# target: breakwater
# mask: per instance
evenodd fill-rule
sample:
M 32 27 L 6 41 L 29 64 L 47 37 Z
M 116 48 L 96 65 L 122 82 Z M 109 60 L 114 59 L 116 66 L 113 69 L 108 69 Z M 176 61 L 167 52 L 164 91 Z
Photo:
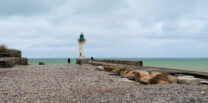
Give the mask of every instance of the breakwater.
M 117 66 L 128 65 L 135 69 L 140 70 L 142 70 L 147 71 L 151 73 L 152 72 L 158 72 L 171 74 L 176 75 L 176 74 L 191 75 L 196 77 L 199 78 L 207 79 L 208 81 L 208 73 L 206 72 L 191 71 L 185 70 L 181 70 L 168 68 L 154 67 L 147 66 L 143 66 L 143 61 L 129 61 L 123 60 L 125 61 L 119 60 L 115 60 L 99 59 L 92 59 L 94 60 L 88 59 L 77 59 L 76 62 L 78 64 L 90 64 L 96 66 L 102 66 L 106 65 Z
M 123 60 L 113 60 L 99 59 L 92 59 L 94 60 L 88 59 L 77 59 L 76 62 L 78 64 L 88 63 L 92 63 L 92 61 L 96 62 L 100 62 L 103 63 L 101 62 L 105 63 L 118 64 L 128 65 L 137 66 L 143 66 L 143 61 L 137 61 Z

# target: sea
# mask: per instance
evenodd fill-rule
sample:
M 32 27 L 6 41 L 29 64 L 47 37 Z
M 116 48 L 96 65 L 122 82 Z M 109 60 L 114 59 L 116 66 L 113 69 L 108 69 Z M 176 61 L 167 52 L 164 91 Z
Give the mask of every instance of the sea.
M 208 72 L 208 58 L 95 58 L 98 59 L 107 59 L 124 60 L 130 60 L 143 61 L 144 66 L 148 66 L 161 67 L 173 69 L 185 70 L 196 71 L 204 72 Z M 67 64 L 67 58 L 29 58 L 29 64 L 38 64 L 40 62 L 45 62 L 47 64 Z M 71 64 L 75 64 L 76 62 L 76 58 L 71 58 Z

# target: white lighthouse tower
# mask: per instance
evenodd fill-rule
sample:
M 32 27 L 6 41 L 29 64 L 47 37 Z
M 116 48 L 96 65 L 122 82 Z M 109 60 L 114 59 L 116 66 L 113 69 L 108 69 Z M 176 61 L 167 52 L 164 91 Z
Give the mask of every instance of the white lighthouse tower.
M 81 33 L 79 40 L 78 38 L 79 48 L 79 59 L 85 59 L 85 54 L 84 47 L 86 40 L 84 37 L 83 33 Z

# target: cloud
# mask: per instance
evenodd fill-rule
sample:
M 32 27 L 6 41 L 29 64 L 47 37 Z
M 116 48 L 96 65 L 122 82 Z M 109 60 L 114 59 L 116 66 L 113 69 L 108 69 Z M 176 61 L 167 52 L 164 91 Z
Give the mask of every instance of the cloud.
M 208 25 L 207 1 L 200 0 L 196 1 L 195 0 L 185 1 L 177 0 L 171 1 L 161 0 L 157 1 L 153 0 L 107 0 L 103 1 L 97 0 L 61 0 L 14 0 L 12 1 L 0 0 L 0 43 L 5 44 L 12 48 L 22 49 L 23 53 L 23 56 L 30 57 L 77 57 L 78 53 L 78 46 L 77 39 L 82 31 L 83 31 L 87 39 L 86 48 L 86 56 L 88 57 L 92 56 L 99 57 L 194 57 L 207 57 L 208 45 L 207 41 Z
M 43 12 L 47 11 L 49 9 L 45 6 L 47 5 L 45 1 L 44 0 L 40 0 L 34 1 L 36 0 L 31 1 L 25 0 L 12 0 L 14 1 L 1 0 L 0 3 L 0 9 L 1 15 L 6 15 L 4 16 L 11 15 L 15 15 L 13 14 L 17 15 L 26 14 L 31 14 Z

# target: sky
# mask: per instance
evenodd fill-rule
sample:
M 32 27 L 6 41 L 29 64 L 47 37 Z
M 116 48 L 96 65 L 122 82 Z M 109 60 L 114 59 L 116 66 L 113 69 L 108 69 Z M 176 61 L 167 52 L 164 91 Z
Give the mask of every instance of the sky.
M 156 57 L 166 58 L 169 57 L 208 57 L 208 1 L 206 0 L 0 0 L 0 44 L 5 44 L 10 48 L 21 49 L 24 57 L 33 58 L 67 58 L 69 57 L 74 58 L 78 57 L 78 44 L 77 40 L 82 31 L 86 38 L 85 51 L 86 57 L 119 57 L 126 58 L 131 57 L 136 58 L 149 57 L 147 58 Z

